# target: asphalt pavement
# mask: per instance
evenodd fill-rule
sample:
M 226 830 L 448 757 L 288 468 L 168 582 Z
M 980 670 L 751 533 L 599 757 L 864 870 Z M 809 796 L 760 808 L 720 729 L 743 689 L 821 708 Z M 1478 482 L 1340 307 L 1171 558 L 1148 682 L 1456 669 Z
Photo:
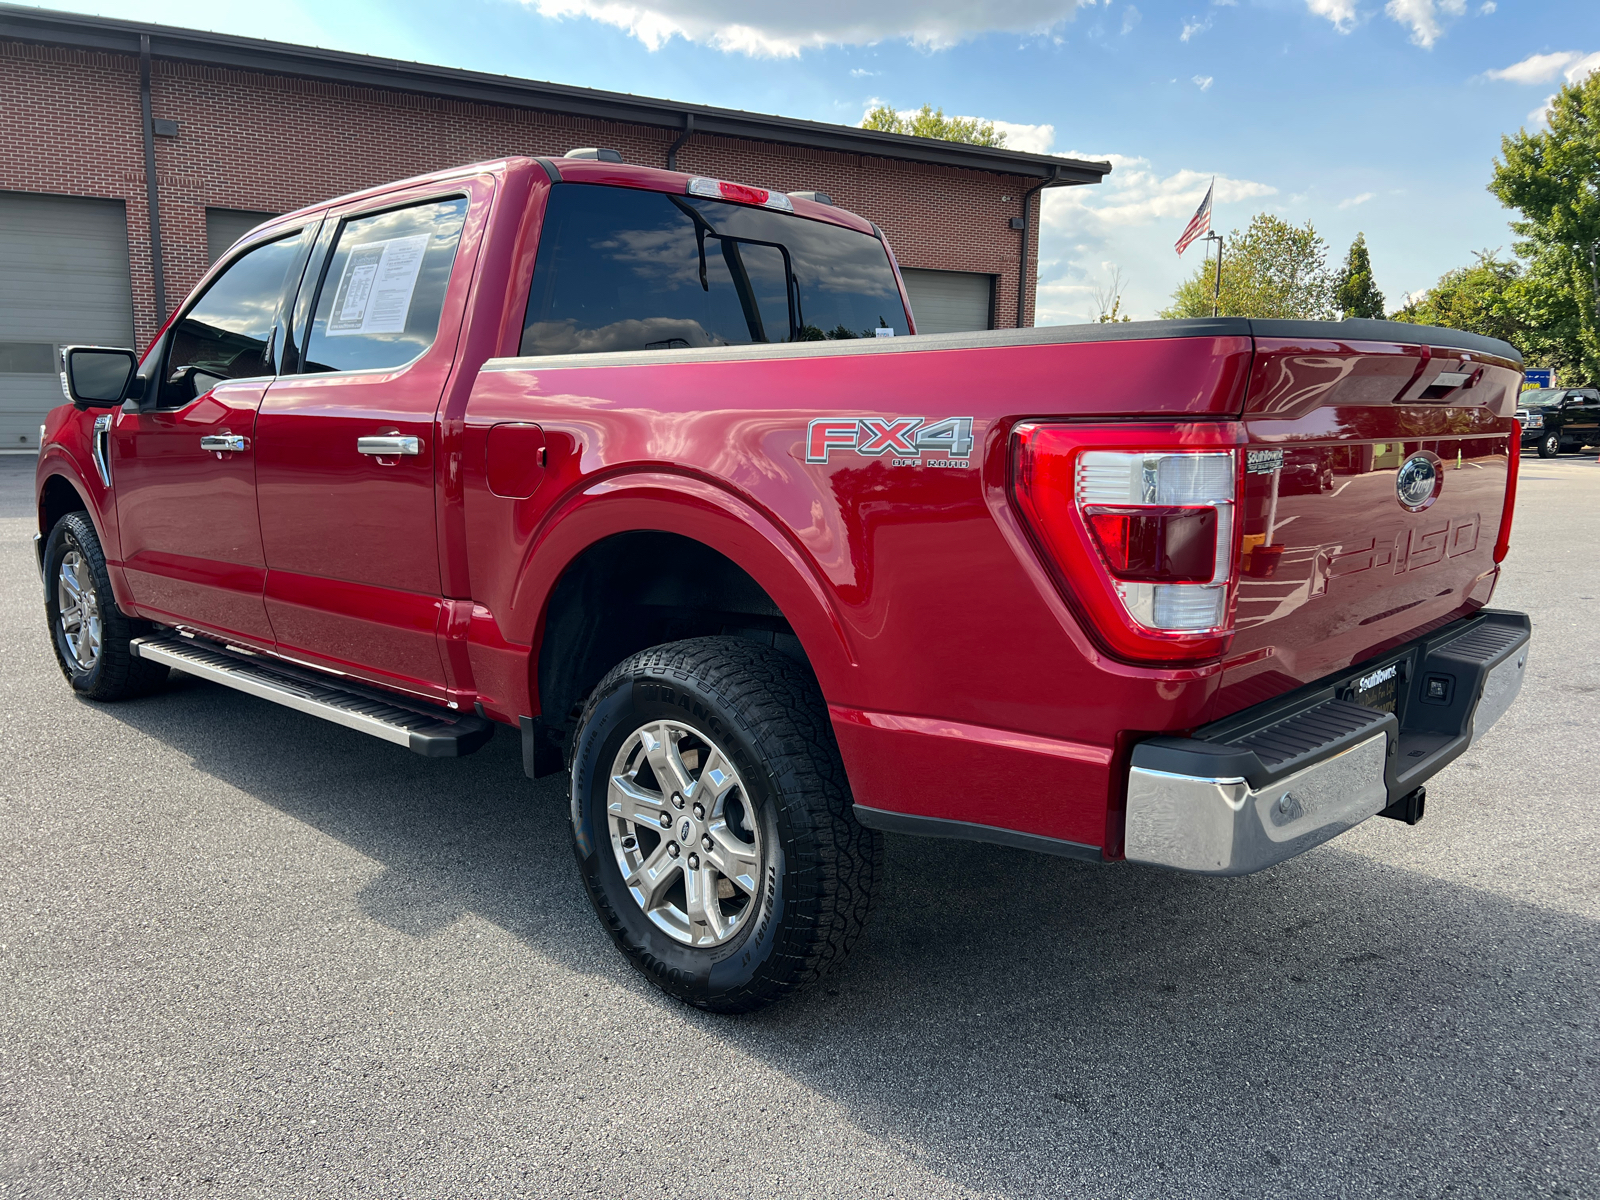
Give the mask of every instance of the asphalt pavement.
M 1250 878 L 1214 880 L 895 836 L 870 933 L 827 985 L 751 1017 L 712 1017 L 660 995 L 611 949 L 582 893 L 569 845 L 562 780 L 526 781 L 510 730 L 472 758 L 436 761 L 213 685 L 182 678 L 159 697 L 115 706 L 78 701 L 63 682 L 49 652 L 32 552 L 31 458 L 0 461 L 0 1196 L 831 1197 L 1600 1196 L 1600 801 L 1594 749 L 1600 722 L 1600 463 L 1526 459 L 1513 550 L 1495 604 L 1531 612 L 1536 634 L 1523 695 L 1492 733 L 1430 784 L 1428 816 L 1417 828 L 1378 819 L 1301 858 Z

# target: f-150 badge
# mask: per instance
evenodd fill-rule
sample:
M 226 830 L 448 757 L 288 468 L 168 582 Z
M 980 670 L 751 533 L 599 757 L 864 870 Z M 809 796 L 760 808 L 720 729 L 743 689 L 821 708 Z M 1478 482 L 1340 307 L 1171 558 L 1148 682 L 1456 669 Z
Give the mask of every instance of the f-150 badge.
M 892 455 L 898 466 L 905 460 L 925 461 L 929 465 L 968 466 L 974 445 L 972 417 L 948 418 L 932 422 L 919 417 L 814 418 L 808 425 L 806 443 L 806 462 L 827 464 L 831 451 L 848 451 L 871 458 Z M 943 459 L 922 459 L 926 453 L 943 454 Z

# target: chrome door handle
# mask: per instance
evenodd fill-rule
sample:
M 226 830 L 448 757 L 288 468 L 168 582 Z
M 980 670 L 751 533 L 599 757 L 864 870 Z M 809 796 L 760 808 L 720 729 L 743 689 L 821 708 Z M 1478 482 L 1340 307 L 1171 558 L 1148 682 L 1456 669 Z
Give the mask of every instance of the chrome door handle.
M 201 450 L 211 452 L 243 452 L 248 450 L 250 443 L 248 438 L 242 435 L 204 435 L 200 440 Z
M 384 457 L 415 456 L 421 454 L 421 439 L 413 436 L 366 436 L 358 438 L 357 448 L 360 454 Z

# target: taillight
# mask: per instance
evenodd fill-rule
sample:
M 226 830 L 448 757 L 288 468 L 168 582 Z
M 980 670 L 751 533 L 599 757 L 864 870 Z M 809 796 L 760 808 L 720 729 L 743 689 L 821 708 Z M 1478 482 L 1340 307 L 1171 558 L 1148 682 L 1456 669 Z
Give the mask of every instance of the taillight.
M 1017 431 L 1013 495 L 1068 597 L 1094 637 L 1115 657 L 1139 663 L 1189 663 L 1221 656 L 1231 638 L 1236 589 L 1237 537 L 1236 507 L 1240 488 L 1240 427 L 1230 423 L 1200 422 L 1165 426 L 1090 427 L 1066 425 L 1023 425 Z
M 1508 450 L 1507 479 L 1500 526 L 1493 552 L 1493 561 L 1498 564 L 1503 561 L 1508 551 L 1520 470 L 1521 437 L 1513 433 L 1508 439 Z
M 794 211 L 792 202 L 788 196 L 782 193 L 735 183 L 703 177 L 690 178 L 687 187 L 687 194 L 765 207 L 789 213 Z

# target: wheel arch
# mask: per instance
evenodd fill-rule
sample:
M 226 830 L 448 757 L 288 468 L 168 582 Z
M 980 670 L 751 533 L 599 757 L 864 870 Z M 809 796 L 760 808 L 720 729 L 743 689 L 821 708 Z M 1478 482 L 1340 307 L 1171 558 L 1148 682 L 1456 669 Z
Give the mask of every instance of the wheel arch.
M 605 672 L 632 653 L 669 640 L 732 632 L 769 644 L 806 664 L 830 699 L 846 689 L 854 660 L 845 626 L 824 576 L 813 561 L 763 511 L 715 485 L 693 478 L 651 472 L 591 486 L 553 514 L 525 558 L 503 626 L 508 637 L 529 645 L 529 694 L 538 704 L 537 732 L 546 767 L 554 750 L 567 746 L 574 712 Z

